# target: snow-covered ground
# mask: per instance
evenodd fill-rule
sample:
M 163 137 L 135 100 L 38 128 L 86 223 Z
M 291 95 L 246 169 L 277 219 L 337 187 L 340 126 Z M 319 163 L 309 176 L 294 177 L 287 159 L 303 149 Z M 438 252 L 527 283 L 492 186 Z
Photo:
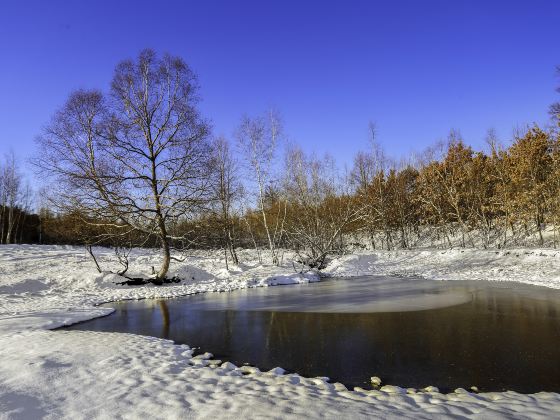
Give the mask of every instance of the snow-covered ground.
M 193 357 L 191 348 L 165 340 L 128 334 L 73 331 L 51 331 L 47 329 L 106 314 L 110 311 L 94 304 L 122 299 L 170 297 L 195 293 L 319 280 L 315 273 L 296 274 L 287 258 L 284 267 L 261 266 L 248 251 L 242 254 L 242 266 L 228 272 L 218 254 L 196 253 L 181 263 L 173 263 L 171 274 L 185 279 L 181 284 L 133 287 L 115 285 L 118 275 L 97 273 L 92 262 L 80 247 L 30 246 L 0 246 L 0 418 L 290 418 L 428 418 L 452 416 L 482 418 L 560 418 L 560 394 L 551 393 L 524 395 L 512 392 L 474 394 L 461 390 L 445 395 L 434 390 L 416 391 L 389 386 L 376 390 L 347 390 L 342 384 L 330 384 L 322 378 L 305 378 L 276 369 L 270 372 L 213 361 L 209 355 Z M 560 288 L 560 253 L 551 250 L 461 251 L 423 251 L 365 252 L 332 261 L 326 272 L 331 275 L 350 276 L 366 274 L 411 275 L 432 279 L 511 280 Z M 145 273 L 158 264 L 158 254 L 148 250 L 135 250 L 131 259 L 131 275 Z M 116 268 L 110 251 L 99 249 L 101 267 Z
M 495 250 L 458 249 L 448 250 L 423 250 L 369 251 L 360 252 L 337 259 L 331 262 L 325 271 L 326 274 L 343 277 L 371 274 L 380 275 L 393 275 L 417 277 L 435 280 L 469 280 L 512 281 L 560 289 L 560 251 L 553 249 L 517 249 Z

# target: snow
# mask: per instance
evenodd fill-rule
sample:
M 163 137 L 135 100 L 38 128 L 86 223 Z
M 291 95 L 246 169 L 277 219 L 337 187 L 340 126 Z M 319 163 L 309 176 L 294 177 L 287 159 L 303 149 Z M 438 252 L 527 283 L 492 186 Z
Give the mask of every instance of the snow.
M 296 273 L 291 268 L 261 265 L 256 261 L 249 261 L 237 268 L 227 271 L 220 254 L 207 256 L 201 253 L 188 257 L 186 261 L 173 264 L 169 274 L 185 279 L 182 283 L 159 286 L 147 285 L 134 287 L 114 284 L 125 279 L 108 272 L 98 273 L 92 261 L 80 247 L 15 245 L 11 246 L 0 246 L 0 294 L 2 298 L 0 305 L 0 330 L 53 328 L 111 313 L 110 309 L 93 307 L 97 304 L 119 300 L 149 298 L 169 298 L 205 292 L 225 292 L 242 288 L 286 284 L 304 283 L 320 280 L 316 272 L 302 274 Z M 130 257 L 131 265 L 130 276 L 141 276 L 150 272 L 150 267 L 159 265 L 159 255 L 152 250 L 137 249 Z M 117 270 L 112 252 L 108 249 L 98 248 L 95 252 L 102 268 Z
M 366 275 L 367 274 L 413 277 L 435 280 L 466 280 L 511 281 L 560 289 L 560 251 L 548 249 L 517 249 L 495 250 L 453 249 L 451 250 L 408 250 L 386 251 L 363 251 L 336 259 L 325 269 L 325 274 L 342 277 Z
M 278 367 L 266 373 L 249 366 L 238 367 L 226 361 L 213 360 L 210 353 L 194 356 L 191 348 L 166 340 L 128 334 L 79 331 L 52 331 L 48 329 L 108 314 L 112 310 L 94 305 L 115 300 L 178 296 L 195 293 L 227 291 L 239 288 L 318 281 L 317 273 L 295 274 L 290 263 L 277 267 L 259 264 L 250 251 L 242 253 L 243 265 L 227 272 L 218 254 L 196 252 L 181 263 L 173 263 L 171 274 L 186 279 L 180 284 L 133 287 L 115 285 L 121 278 L 111 273 L 96 273 L 93 264 L 81 248 L 53 246 L 15 246 L 0 246 L 0 418 L 191 418 L 334 418 L 428 418 L 449 416 L 483 418 L 551 418 L 560 416 L 560 394 L 544 392 L 528 395 L 512 392 L 472 393 L 462 389 L 443 395 L 434 386 L 422 390 L 404 389 L 389 383 L 375 390 L 348 389 L 342 384 L 328 382 L 327 378 L 305 378 Z M 449 251 L 423 250 L 419 251 L 363 252 L 332 261 L 326 271 L 329 275 L 348 276 L 368 274 L 408 275 L 430 279 L 509 280 L 560 288 L 560 258 L 554 250 L 520 250 L 498 251 L 455 250 Z M 149 250 L 134 250 L 131 260 L 131 275 L 140 275 L 158 264 L 158 255 Z M 116 269 L 110 250 L 96 249 L 102 267 Z

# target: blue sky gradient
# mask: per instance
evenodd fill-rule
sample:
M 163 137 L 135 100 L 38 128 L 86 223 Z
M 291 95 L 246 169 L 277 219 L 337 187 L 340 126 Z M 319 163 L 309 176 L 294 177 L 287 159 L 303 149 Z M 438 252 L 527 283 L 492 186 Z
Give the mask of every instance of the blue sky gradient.
M 560 62 L 560 0 L 511 1 L 251 1 L 8 1 L 0 3 L 0 155 L 12 149 L 23 161 L 34 152 L 34 137 L 75 88 L 108 88 L 115 65 L 122 59 L 133 57 L 145 47 L 182 56 L 199 76 L 202 113 L 212 121 L 215 133 L 231 136 L 242 113 L 256 114 L 273 105 L 281 112 L 289 138 L 310 151 L 333 154 L 341 163 L 350 163 L 355 152 L 366 147 L 368 120 L 377 122 L 378 138 L 391 156 L 397 157 L 417 151 L 445 137 L 451 128 L 459 129 L 467 142 L 477 148 L 483 147 L 486 130 L 492 126 L 503 140 L 510 139 L 513 127 L 548 122 L 547 106 L 560 98 L 554 89 L 560 84 L 554 69 Z

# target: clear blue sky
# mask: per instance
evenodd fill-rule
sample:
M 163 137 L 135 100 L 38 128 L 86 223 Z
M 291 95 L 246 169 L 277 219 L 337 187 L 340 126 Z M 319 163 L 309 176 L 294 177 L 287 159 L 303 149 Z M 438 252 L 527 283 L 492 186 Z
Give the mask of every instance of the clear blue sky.
M 200 77 L 203 114 L 212 120 L 216 132 L 230 137 L 241 114 L 259 112 L 273 105 L 282 112 L 290 138 L 317 153 L 329 152 L 343 162 L 350 162 L 354 153 L 366 145 L 368 120 L 377 121 L 380 142 L 395 157 L 419 150 L 445 136 L 451 127 L 460 130 L 468 143 L 480 148 L 487 128 L 494 127 L 502 138 L 508 138 L 514 126 L 547 121 L 547 106 L 560 97 L 554 90 L 560 81 L 555 76 L 555 66 L 560 64 L 560 0 L 504 1 L 419 1 L 177 1 L 49 1 L 3 0 L 0 9 L 0 155 L 12 148 L 22 160 L 34 152 L 34 138 L 73 88 L 108 88 L 115 64 L 146 47 L 182 56 Z

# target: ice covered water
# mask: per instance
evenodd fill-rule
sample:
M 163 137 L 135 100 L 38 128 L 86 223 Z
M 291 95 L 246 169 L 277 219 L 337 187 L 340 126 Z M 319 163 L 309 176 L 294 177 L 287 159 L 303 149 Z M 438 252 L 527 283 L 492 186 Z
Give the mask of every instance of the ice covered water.
M 279 366 L 306 376 L 326 376 L 350 386 L 368 386 L 371 375 L 380 377 L 383 383 L 418 388 L 433 384 L 444 391 L 475 386 L 481 391 L 514 390 L 521 392 L 560 391 L 560 291 L 513 283 L 451 282 L 379 277 L 364 277 L 349 279 L 332 279 L 316 284 L 249 289 L 226 293 L 210 293 L 177 299 L 132 301 L 108 304 L 117 309 L 113 315 L 70 327 L 74 329 L 127 332 L 167 338 L 212 352 L 217 358 L 238 364 L 249 363 L 264 369 Z
M 381 278 L 363 277 L 350 279 L 332 279 L 316 284 L 299 285 L 295 287 L 279 287 L 246 289 L 228 293 L 214 293 L 188 298 L 191 309 L 209 310 L 264 311 L 334 313 L 361 313 L 415 311 L 446 307 L 470 301 L 474 289 L 462 287 L 442 287 L 441 282 L 416 280 L 417 281 L 404 281 L 394 278 Z

